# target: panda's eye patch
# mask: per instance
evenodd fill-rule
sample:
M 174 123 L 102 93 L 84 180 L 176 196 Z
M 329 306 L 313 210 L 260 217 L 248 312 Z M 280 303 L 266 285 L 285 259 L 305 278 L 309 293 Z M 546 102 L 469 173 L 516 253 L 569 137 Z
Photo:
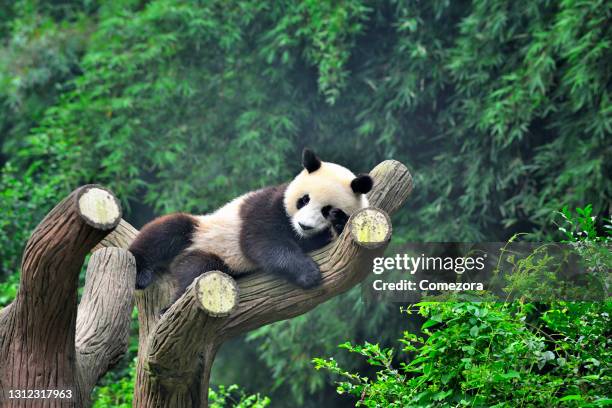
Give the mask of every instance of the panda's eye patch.
M 305 196 L 300 197 L 297 201 L 296 205 L 297 209 L 300 209 L 306 205 L 307 205 L 310 200 L 310 198 L 308 194 L 303 195 Z
M 326 218 L 328 217 L 330 212 L 332 208 L 333 207 L 329 205 L 325 205 L 327 206 L 322 207 L 321 212 L 324 218 Z

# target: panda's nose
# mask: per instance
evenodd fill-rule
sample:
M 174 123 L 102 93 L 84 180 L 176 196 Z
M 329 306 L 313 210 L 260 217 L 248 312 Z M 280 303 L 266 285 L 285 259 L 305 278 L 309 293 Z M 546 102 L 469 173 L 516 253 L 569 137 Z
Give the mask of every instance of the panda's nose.
M 311 230 L 315 227 L 308 226 L 298 222 L 299 226 L 305 231 Z

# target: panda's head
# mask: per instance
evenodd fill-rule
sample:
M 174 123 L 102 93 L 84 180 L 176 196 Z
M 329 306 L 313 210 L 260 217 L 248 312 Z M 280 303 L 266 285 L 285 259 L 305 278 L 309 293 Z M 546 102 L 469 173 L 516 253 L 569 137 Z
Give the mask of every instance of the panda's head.
M 358 210 L 368 206 L 367 194 L 373 186 L 373 180 L 369 175 L 365 174 L 356 175 L 346 168 L 337 164 L 321 161 L 311 149 L 304 149 L 302 156 L 302 164 L 304 168 L 288 185 L 284 197 L 284 205 L 293 227 L 299 236 L 308 237 L 320 232 L 330 227 L 329 215 L 332 208 L 339 208 L 350 216 Z

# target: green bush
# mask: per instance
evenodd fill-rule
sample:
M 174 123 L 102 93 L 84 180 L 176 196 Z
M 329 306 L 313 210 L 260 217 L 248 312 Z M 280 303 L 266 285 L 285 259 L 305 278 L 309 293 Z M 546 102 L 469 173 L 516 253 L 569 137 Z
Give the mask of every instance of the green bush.
M 423 303 L 416 305 L 417 311 L 428 319 L 423 325 L 421 336 L 406 332 L 400 340 L 402 351 L 411 357 L 395 365 L 394 359 L 396 351 L 368 343 L 362 346 L 345 343 L 341 347 L 363 356 L 376 373 L 372 376 L 349 372 L 341 368 L 334 359 L 315 359 L 315 368 L 327 370 L 343 378 L 338 384 L 337 393 L 353 395 L 357 406 L 374 407 L 392 407 L 477 406 L 498 407 L 603 406 L 612 403 L 609 393 L 612 385 L 611 356 L 606 337 L 611 323 L 612 302 L 590 304 L 559 302 L 548 307 L 533 324 L 528 321 L 535 313 L 533 304 L 457 303 Z
M 94 401 L 93 408 L 131 408 L 134 390 L 136 360 L 133 359 L 126 374 L 122 377 L 117 378 L 112 381 L 106 381 L 102 380 L 104 385 L 97 386 L 93 391 L 92 400 Z
M 128 408 L 132 407 L 132 403 L 134 390 L 134 384 L 136 373 L 136 359 L 134 358 L 129 365 L 128 369 L 123 376 L 111 376 L 117 378 L 106 378 L 110 376 L 108 375 L 101 381 L 103 384 L 96 387 L 93 392 L 92 398 L 94 402 L 93 408 Z M 259 394 L 248 395 L 236 385 L 226 386 L 221 385 L 210 389 L 209 394 L 209 408 L 263 408 L 270 405 L 270 399 Z
M 13 274 L 9 275 L 7 280 L 3 282 L 0 282 L 0 309 L 5 306 L 12 302 L 16 295 L 19 287 L 19 274 Z
M 269 398 L 260 396 L 260 394 L 248 395 L 236 385 L 232 385 L 228 387 L 220 386 L 216 389 L 210 389 L 209 396 L 209 404 L 210 408 L 227 408 L 231 407 L 236 408 L 264 408 L 269 406 L 271 402 Z
M 354 345 L 348 342 L 339 346 L 364 357 L 376 374 L 370 376 L 345 370 L 335 359 L 314 359 L 315 369 L 324 369 L 340 377 L 336 392 L 353 396 L 357 406 L 376 407 L 397 407 L 476 406 L 499 407 L 531 406 L 536 407 L 565 406 L 598 407 L 612 404 L 612 352 L 609 346 L 609 332 L 611 326 L 612 302 L 607 295 L 604 302 L 577 302 L 555 301 L 548 304 L 519 302 L 507 303 L 423 302 L 405 310 L 409 313 L 415 310 L 426 319 L 419 335 L 406 331 L 400 340 L 402 356 L 394 349 L 383 349 L 377 344 Z M 562 211 L 564 225 L 559 228 L 584 259 L 589 274 L 599 274 L 607 280 L 612 264 L 609 249 L 609 221 L 605 220 L 603 236 L 597 233 L 596 220 L 588 206 L 573 213 L 566 208 Z M 549 263 L 532 262 L 530 254 L 526 259 L 515 261 L 521 270 L 520 278 L 534 286 L 548 271 Z M 511 281 L 515 288 L 525 282 Z M 529 285 L 522 293 L 530 293 Z

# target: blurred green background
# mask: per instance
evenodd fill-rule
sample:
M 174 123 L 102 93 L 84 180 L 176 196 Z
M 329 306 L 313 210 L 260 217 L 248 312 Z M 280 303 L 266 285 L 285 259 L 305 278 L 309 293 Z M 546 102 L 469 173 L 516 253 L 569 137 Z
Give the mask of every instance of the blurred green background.
M 262 0 L 208 1 L 64 1 L 0 0 L 0 283 L 0 307 L 14 296 L 22 249 L 32 229 L 61 198 L 81 184 L 97 182 L 110 187 L 122 201 L 126 219 L 138 228 L 157 215 L 175 211 L 207 212 L 243 192 L 289 179 L 299 171 L 301 148 L 313 147 L 321 157 L 362 173 L 388 157 L 400 160 L 412 170 L 416 185 L 407 205 L 394 219 L 394 241 L 504 241 L 519 231 L 539 240 L 555 239 L 554 212 L 566 205 L 572 208 L 591 202 L 595 215 L 609 215 L 612 192 L 611 22 L 612 8 L 610 1 L 368 1 Z M 393 305 L 363 305 L 358 288 L 297 318 L 267 326 L 224 345 L 214 369 L 213 384 L 239 384 L 249 393 L 261 392 L 284 406 L 343 406 L 324 373 L 312 370 L 311 358 L 335 353 L 336 345 L 346 340 L 388 343 L 410 326 Z M 124 387 L 136 346 L 132 343 L 130 355 L 100 384 Z M 343 365 L 355 368 L 359 363 L 348 359 Z

